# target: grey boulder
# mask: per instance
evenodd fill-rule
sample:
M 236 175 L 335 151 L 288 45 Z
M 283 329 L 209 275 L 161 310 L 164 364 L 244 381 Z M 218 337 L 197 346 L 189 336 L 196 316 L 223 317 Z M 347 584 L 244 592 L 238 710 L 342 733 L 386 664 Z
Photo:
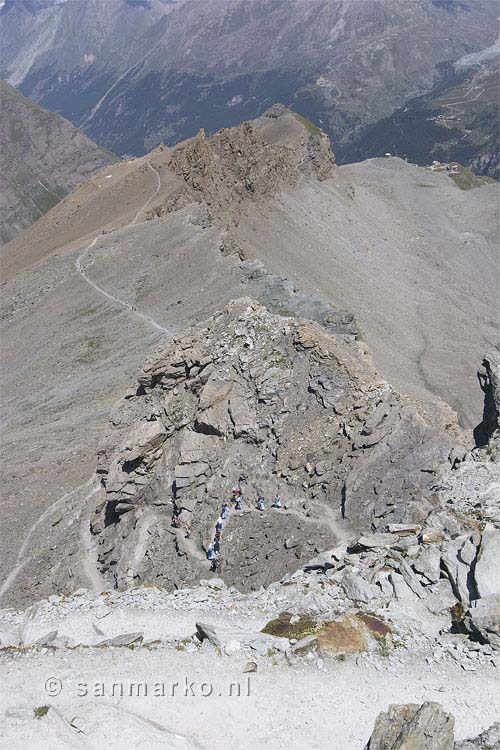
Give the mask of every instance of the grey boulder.
M 353 601 L 367 603 L 372 599 L 380 596 L 380 591 L 376 586 L 369 583 L 360 575 L 352 571 L 347 571 L 344 575 L 341 582 L 342 587 L 347 597 Z

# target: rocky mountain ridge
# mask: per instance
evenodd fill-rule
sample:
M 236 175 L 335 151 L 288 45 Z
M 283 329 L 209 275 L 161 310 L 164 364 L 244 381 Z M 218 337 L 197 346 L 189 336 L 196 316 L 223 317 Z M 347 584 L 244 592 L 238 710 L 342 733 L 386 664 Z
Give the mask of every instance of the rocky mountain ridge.
M 8 574 L 0 589 L 6 603 L 27 602 L 60 586 L 67 592 L 95 577 L 97 551 L 104 569 L 118 555 L 120 580 L 136 573 L 114 537 L 113 522 L 99 532 L 99 542 L 110 536 L 108 562 L 105 543 L 96 550 L 89 529 L 97 490 L 94 482 L 96 449 L 110 450 L 100 465 L 107 473 L 111 456 L 120 459 L 119 426 L 105 443 L 106 416 L 131 384 L 152 347 L 204 322 L 234 299 L 250 297 L 266 307 L 263 347 L 281 328 L 280 316 L 315 320 L 342 355 L 355 364 L 365 338 L 383 378 L 366 362 L 359 361 L 361 406 L 343 415 L 330 415 L 328 383 L 337 381 L 353 395 L 358 386 L 329 363 L 326 387 L 319 382 L 321 367 L 309 374 L 311 392 L 303 381 L 299 400 L 327 435 L 331 430 L 324 418 L 333 416 L 333 444 L 311 443 L 331 461 L 322 468 L 319 457 L 308 469 L 278 467 L 302 478 L 290 496 L 297 505 L 281 515 L 291 531 L 289 549 L 277 551 L 282 572 L 340 535 L 331 526 L 339 518 L 344 480 L 349 522 L 360 522 L 372 512 L 399 514 L 401 497 L 376 497 L 385 466 L 394 489 L 412 496 L 389 459 L 392 447 L 386 428 L 394 430 L 396 447 L 409 429 L 408 445 L 402 445 L 401 464 L 415 474 L 416 504 L 432 505 L 433 455 L 453 464 L 473 444 L 470 431 L 463 440 L 451 410 L 436 399 L 436 392 L 452 402 L 474 428 L 481 419 L 482 397 L 474 383 L 477 364 L 492 334 L 491 301 L 496 280 L 492 265 L 495 194 L 491 185 L 464 194 L 444 175 L 432 175 L 390 158 L 346 168 L 333 165 L 327 142 L 311 125 L 284 108 L 274 108 L 257 122 L 152 152 L 147 159 L 121 161 L 82 185 L 4 250 L 5 303 L 2 309 L 6 467 L 4 521 L 15 530 L 22 516 L 27 530 L 20 550 L 13 532 L 2 550 Z M 154 467 L 143 476 L 144 497 L 121 523 L 141 551 L 144 540 L 128 528 L 137 513 L 144 514 L 144 529 L 159 513 L 161 532 L 169 542 L 163 550 L 165 565 L 186 540 L 170 527 L 171 487 L 164 486 L 157 511 Z M 200 383 L 189 376 L 184 384 L 189 423 L 175 430 L 168 470 L 175 473 L 180 436 L 198 437 Z M 180 561 L 186 581 L 207 564 L 203 547 L 210 524 L 208 516 L 201 523 Z M 236 533 L 231 575 L 238 575 L 239 558 L 258 542 Z M 386 392 L 390 402 L 377 405 L 369 382 L 398 382 Z M 158 419 L 148 412 L 147 401 L 134 394 L 131 402 L 150 428 Z M 279 450 L 280 436 L 263 426 L 260 449 Z M 365 399 L 381 420 L 372 426 L 356 419 Z M 331 490 L 334 513 L 321 531 L 314 517 L 326 517 L 322 502 Z M 233 433 L 229 428 L 231 449 L 251 452 L 259 448 Z M 315 532 L 302 550 L 294 541 L 306 522 Z M 275 511 L 266 518 L 266 545 L 275 545 Z M 284 426 L 298 437 L 302 420 L 283 414 Z M 217 468 L 225 438 L 211 435 Z M 279 383 L 296 365 L 285 361 L 275 374 Z M 253 510 L 239 526 L 254 525 L 258 540 L 259 523 Z M 255 391 L 256 383 L 244 376 L 242 398 Z M 298 351 L 286 335 L 282 342 L 293 361 Z M 259 421 L 268 422 L 270 405 L 259 405 Z M 260 552 L 248 579 L 262 575 Z M 216 490 L 218 502 L 228 492 L 231 477 Z M 134 429 L 125 410 L 121 429 Z M 163 389 L 156 383 L 151 395 L 161 401 Z M 208 498 L 207 514 L 216 513 L 215 499 Z M 152 481 L 151 508 L 145 490 Z M 359 321 L 349 311 L 353 306 L 361 312 Z M 474 289 L 475 309 L 466 302 Z M 229 418 L 223 398 L 221 419 Z M 442 222 L 443 211 L 450 211 L 450 221 Z M 468 477 L 460 475 L 467 496 Z M 420 460 L 430 472 L 418 472 Z M 412 445 L 419 461 L 411 463 Z M 23 340 L 29 357 L 18 348 Z M 351 433 L 341 432 L 342 419 Z M 424 456 L 420 440 L 430 448 Z
M 211 217 L 223 225 L 238 223 L 246 201 L 251 200 L 261 201 L 278 194 L 283 190 L 295 187 L 301 177 L 323 180 L 332 175 L 335 157 L 331 150 L 328 137 L 320 130 L 279 103 L 271 108 L 260 118 L 252 122 L 246 122 L 236 127 L 222 130 L 208 139 L 203 129 L 195 138 L 174 148 L 168 163 L 169 168 L 186 183 L 189 189 L 189 198 L 184 193 L 184 201 L 197 200 L 207 205 Z M 151 209 L 150 217 L 161 215 L 166 211 L 160 205 Z M 167 209 L 172 208 L 171 201 Z

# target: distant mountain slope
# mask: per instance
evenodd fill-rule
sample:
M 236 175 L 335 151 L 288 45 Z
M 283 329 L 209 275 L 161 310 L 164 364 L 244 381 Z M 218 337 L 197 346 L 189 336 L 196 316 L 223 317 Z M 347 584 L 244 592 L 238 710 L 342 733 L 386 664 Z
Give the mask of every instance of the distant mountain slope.
M 30 225 L 68 194 L 73 187 L 107 165 L 117 161 L 117 157 L 99 147 L 70 123 L 58 115 L 51 113 L 32 102 L 6 83 L 0 80 L 0 106 L 2 121 L 0 132 L 0 153 L 2 176 L 0 196 L 0 242 L 8 242 L 21 230 Z
M 341 160 L 351 162 L 382 155 L 387 152 L 406 158 L 418 164 L 427 164 L 432 160 L 447 161 L 457 161 L 471 168 L 475 173 L 496 178 L 500 178 L 500 166 L 498 118 L 499 108 L 498 94 L 500 81 L 498 61 L 488 61 L 469 67 L 452 68 L 430 93 L 412 100 L 389 116 L 354 133 L 350 143 L 344 144 L 341 153 Z
M 498 12 L 496 0 L 240 0 L 90 0 L 83 2 L 57 2 L 53 0 L 6 0 L 1 13 L 2 77 L 51 110 L 60 112 L 97 141 L 116 153 L 142 155 L 163 140 L 170 145 L 194 135 L 201 126 L 209 133 L 258 116 L 275 102 L 283 102 L 321 126 L 330 135 L 335 146 L 356 127 L 381 120 L 410 99 L 431 89 L 439 65 L 478 52 L 495 41 Z

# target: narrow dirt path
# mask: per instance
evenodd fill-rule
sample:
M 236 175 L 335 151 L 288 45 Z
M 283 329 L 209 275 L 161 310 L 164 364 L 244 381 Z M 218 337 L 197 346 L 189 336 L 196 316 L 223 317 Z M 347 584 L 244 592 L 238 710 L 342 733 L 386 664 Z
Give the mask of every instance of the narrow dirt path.
M 98 552 L 96 543 L 92 535 L 90 527 L 90 517 L 91 509 L 85 507 L 80 522 L 79 539 L 82 568 L 91 589 L 99 593 L 107 588 L 106 583 L 104 579 L 99 572 L 98 567 Z M 98 485 L 94 490 L 86 496 L 85 500 L 89 500 L 100 488 Z
M 157 181 L 157 187 L 154 192 L 146 202 L 139 210 L 132 221 L 128 226 L 135 225 L 143 212 L 147 209 L 150 204 L 154 199 L 159 192 L 162 185 L 160 176 L 157 170 L 152 166 L 151 162 L 147 162 L 148 168 L 155 174 Z
M 348 530 L 341 527 L 338 522 L 332 509 L 321 503 L 323 512 L 315 516 L 308 516 L 299 510 L 293 508 L 269 509 L 284 515 L 293 515 L 301 519 L 304 523 L 324 525 L 328 527 L 339 542 L 347 541 L 350 537 Z
M 0 600 L 12 587 L 21 571 L 28 562 L 33 559 L 33 555 L 27 554 L 30 543 L 35 532 L 42 523 L 49 518 L 51 514 L 61 505 L 66 502 L 77 493 L 85 489 L 89 490 L 85 496 L 84 501 L 88 499 L 98 491 L 99 487 L 92 486 L 95 480 L 94 475 L 84 484 L 64 494 L 60 497 L 47 508 L 31 527 L 25 537 L 18 554 L 15 565 L 5 580 L 0 589 Z
M 206 556 L 201 549 L 192 538 L 185 538 L 185 529 L 178 529 L 176 535 L 177 546 L 186 554 L 190 557 L 197 559 L 200 562 L 208 569 L 210 566 Z
M 292 515 L 298 518 L 304 523 L 308 524 L 323 525 L 330 529 L 335 539 L 336 544 L 351 541 L 352 535 L 348 528 L 342 526 L 333 509 L 324 503 L 320 503 L 322 512 L 314 516 L 308 516 L 303 512 L 295 508 L 285 508 L 283 507 L 279 509 L 271 507 L 262 512 L 263 515 L 273 512 L 282 515 Z M 206 558 L 199 551 L 191 540 L 182 537 L 182 546 L 184 551 L 199 559 L 206 563 Z M 246 508 L 244 512 L 254 512 L 261 513 L 256 507 L 251 506 Z M 231 519 L 232 512 L 226 520 L 224 530 Z M 224 546 L 222 541 L 221 548 Z
M 79 275 L 99 294 L 114 303 L 119 305 L 146 323 L 162 333 L 170 333 L 169 329 L 161 325 L 150 316 L 135 309 L 133 305 L 105 290 L 96 283 L 86 274 L 86 270 L 82 265 L 82 260 L 85 254 L 89 252 L 97 243 L 99 236 L 96 236 L 84 249 L 75 261 L 75 267 Z M 148 166 L 156 175 L 158 182 L 158 186 L 154 192 L 140 209 L 129 224 L 124 229 L 128 228 L 136 224 L 140 216 L 156 196 L 161 188 L 161 179 L 156 169 L 148 162 Z

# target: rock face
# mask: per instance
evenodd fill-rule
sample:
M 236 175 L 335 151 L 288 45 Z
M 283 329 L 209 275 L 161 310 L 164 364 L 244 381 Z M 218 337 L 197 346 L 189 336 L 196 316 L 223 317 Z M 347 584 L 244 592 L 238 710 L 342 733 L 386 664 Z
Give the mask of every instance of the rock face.
M 232 486 L 239 485 L 243 495 L 242 510 L 232 510 L 224 528 L 221 549 L 221 574 L 225 581 L 249 590 L 276 579 L 338 542 L 341 536 L 370 526 L 385 530 L 388 524 L 418 524 L 436 504 L 432 494 L 439 467 L 452 461 L 461 450 L 460 433 L 450 411 L 442 405 L 430 414 L 397 393 L 375 373 L 362 346 L 349 335 L 332 335 L 312 322 L 273 315 L 249 298 L 234 301 L 207 322 L 161 348 L 145 365 L 136 386 L 127 394 L 113 418 L 97 464 L 104 488 L 91 527 L 98 536 L 100 566 L 122 588 L 141 580 L 157 581 L 167 588 L 201 578 L 207 568 L 206 553 L 223 500 L 228 501 Z M 344 584 L 352 595 L 364 600 L 374 592 L 371 586 L 351 575 Z M 418 593 L 421 584 L 403 560 L 399 573 L 406 586 Z M 422 560 L 430 578 L 436 577 L 435 560 Z M 266 511 L 257 512 L 254 501 L 260 493 L 266 498 Z M 276 492 L 282 496 L 282 509 L 269 507 Z
M 474 571 L 474 576 L 478 594 L 482 598 L 491 595 L 495 595 L 500 596 L 500 529 L 490 528 L 483 533 Z
M 389 706 L 388 712 L 379 714 L 375 724 L 374 732 L 364 750 L 454 750 L 454 718 L 445 712 L 440 705 L 436 703 L 427 702 L 419 706 L 415 704 Z

